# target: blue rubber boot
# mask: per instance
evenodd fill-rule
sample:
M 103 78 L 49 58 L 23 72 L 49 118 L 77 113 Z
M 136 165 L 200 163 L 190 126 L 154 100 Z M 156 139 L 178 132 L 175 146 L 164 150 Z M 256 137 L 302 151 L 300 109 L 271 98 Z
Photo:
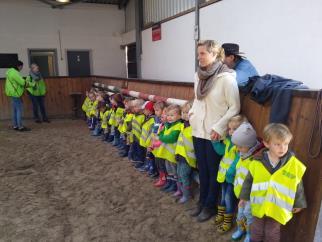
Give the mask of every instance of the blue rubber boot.
M 237 229 L 232 235 L 232 240 L 240 240 L 246 233 L 243 220 L 239 221 L 237 221 Z
M 250 242 L 251 241 L 250 238 L 250 228 L 247 224 L 246 229 L 246 235 L 244 241 L 245 242 Z
M 172 179 L 171 184 L 168 188 L 164 190 L 164 192 L 169 193 L 175 192 L 177 189 L 177 185 L 175 181 L 173 180 Z
M 165 182 L 164 186 L 162 186 L 160 190 L 163 191 L 164 191 L 169 188 L 172 184 L 173 181 L 171 180 L 167 177 L 166 180 L 166 184 Z

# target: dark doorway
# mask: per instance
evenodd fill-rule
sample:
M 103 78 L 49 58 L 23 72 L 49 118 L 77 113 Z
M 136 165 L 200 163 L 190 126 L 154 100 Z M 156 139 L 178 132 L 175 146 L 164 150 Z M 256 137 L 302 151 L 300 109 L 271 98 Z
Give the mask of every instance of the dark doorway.
M 90 51 L 83 50 L 79 51 L 68 50 L 67 52 L 68 72 L 69 76 L 90 76 L 91 74 L 90 61 Z
M 57 60 L 57 53 L 55 49 L 30 49 L 28 50 L 29 54 L 29 62 L 30 64 L 34 63 L 38 65 L 40 69 L 40 71 L 44 77 L 56 76 L 58 75 Z
M 137 71 L 136 54 L 136 44 L 134 43 L 135 44 L 130 44 L 126 46 L 126 52 L 127 74 L 128 78 L 137 78 Z

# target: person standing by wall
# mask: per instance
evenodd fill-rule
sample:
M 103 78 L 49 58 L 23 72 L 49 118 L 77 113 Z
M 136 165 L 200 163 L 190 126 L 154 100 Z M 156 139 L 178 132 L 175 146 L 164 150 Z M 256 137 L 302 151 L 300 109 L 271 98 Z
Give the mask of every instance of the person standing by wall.
M 14 64 L 13 64 L 11 68 L 10 67 L 6 73 L 5 90 L 5 92 L 6 96 L 10 97 L 12 101 L 12 111 L 13 111 L 12 115 L 13 129 L 19 131 L 30 131 L 30 129 L 26 127 L 23 126 L 22 121 L 22 117 L 23 107 L 22 98 L 21 98 L 24 92 L 24 90 L 28 85 L 28 82 L 21 76 L 20 71 L 22 70 L 23 66 L 23 62 L 19 61 L 18 61 Z
M 235 72 L 228 67 L 223 63 L 224 55 L 224 50 L 219 44 L 212 40 L 206 40 L 198 43 L 198 56 L 199 66 L 195 78 L 194 87 L 195 97 L 192 108 L 189 112 L 190 122 L 192 129 L 193 143 L 195 151 L 199 173 L 200 185 L 200 192 L 199 201 L 196 208 L 191 211 L 190 215 L 196 217 L 198 222 L 206 221 L 216 214 L 216 206 L 218 198 L 219 188 L 219 184 L 216 179 L 221 156 L 214 151 L 211 140 L 220 140 L 224 135 L 229 119 L 239 113 L 240 109 L 240 101 Z
M 224 63 L 230 68 L 235 70 L 236 72 L 236 78 L 238 85 L 238 86 L 242 87 L 247 85 L 249 77 L 255 76 L 259 75 L 256 69 L 251 62 L 241 55 L 245 54 L 244 53 L 239 51 L 239 45 L 234 43 L 226 43 L 222 45 L 223 50 L 224 48 L 225 54 Z
M 33 117 L 36 123 L 46 122 L 48 123 L 50 122 L 47 116 L 47 114 L 45 108 L 45 103 L 46 85 L 40 72 L 39 67 L 37 64 L 33 63 L 30 67 L 30 72 L 28 77 L 27 78 L 27 82 L 33 83 L 33 87 L 31 87 L 27 88 L 28 94 L 31 100 L 33 109 Z M 40 110 L 40 115 L 39 113 Z M 41 113 L 41 118 L 40 116 Z

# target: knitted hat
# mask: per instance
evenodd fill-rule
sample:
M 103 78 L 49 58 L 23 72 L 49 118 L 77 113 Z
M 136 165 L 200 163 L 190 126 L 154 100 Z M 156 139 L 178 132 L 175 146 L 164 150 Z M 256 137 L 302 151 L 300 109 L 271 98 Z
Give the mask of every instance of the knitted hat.
M 152 101 L 148 101 L 144 103 L 143 108 L 148 110 L 152 112 L 154 112 L 154 107 L 153 109 L 154 103 Z
M 256 132 L 250 123 L 245 123 L 247 122 L 243 123 L 233 132 L 232 137 L 232 141 L 235 145 L 243 147 L 247 147 L 252 148 L 255 144 L 256 146 L 257 138 Z

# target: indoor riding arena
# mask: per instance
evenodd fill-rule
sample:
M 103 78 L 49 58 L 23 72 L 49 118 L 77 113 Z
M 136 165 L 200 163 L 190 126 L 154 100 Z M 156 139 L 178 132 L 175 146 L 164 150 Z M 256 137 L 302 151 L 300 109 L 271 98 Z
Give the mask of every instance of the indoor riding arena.
M 322 2 L 314 0 L 308 4 L 300 0 L 270 1 L 243 0 L 2 0 L 0 4 L 0 241 L 25 241 L 126 242 L 130 241 L 217 242 L 240 241 L 251 242 L 322 242 L 322 73 L 319 63 L 321 51 Z

